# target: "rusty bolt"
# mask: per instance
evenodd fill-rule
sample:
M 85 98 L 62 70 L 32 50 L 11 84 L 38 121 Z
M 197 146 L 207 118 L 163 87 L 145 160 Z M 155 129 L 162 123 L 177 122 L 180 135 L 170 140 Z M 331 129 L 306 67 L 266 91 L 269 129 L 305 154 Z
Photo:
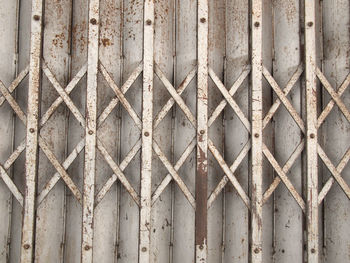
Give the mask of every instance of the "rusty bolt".
M 312 248 L 311 250 L 311 254 L 312 252 L 313 254 L 316 252 L 315 248 Z
M 146 131 L 144 134 L 147 138 L 149 136 L 149 132 Z
M 30 248 L 30 245 L 28 244 L 24 244 L 23 246 L 24 250 L 25 248 L 26 250 Z
M 255 248 L 254 251 L 254 253 L 258 254 L 260 251 L 260 249 L 259 248 Z
M 199 247 L 200 250 L 204 250 L 202 249 L 204 248 L 202 244 L 199 246 Z
M 256 133 L 253 135 L 257 138 L 259 138 L 259 134 L 257 133 Z
M 92 129 L 91 131 L 90 129 L 88 132 L 89 135 L 92 135 L 93 133 Z
M 200 130 L 200 134 L 204 134 L 206 132 L 204 130 Z
M 146 19 L 146 24 L 149 25 L 153 24 L 152 23 L 152 22 L 149 18 L 147 21 Z
M 89 245 L 85 245 L 84 249 L 87 251 L 91 248 L 90 247 Z
M 306 24 L 310 27 L 312 27 L 313 26 L 313 22 L 309 22 Z
M 310 136 L 310 138 L 315 138 L 315 134 L 313 133 L 311 133 Z
M 201 24 L 202 23 L 205 23 L 206 21 L 206 17 L 205 19 L 204 17 L 200 19 Z
M 260 23 L 258 21 L 254 23 L 254 25 L 255 27 L 259 27 L 260 25 Z
M 142 252 L 146 252 L 147 250 L 147 248 L 146 247 L 142 247 Z
M 34 131 L 34 128 L 31 128 L 29 129 L 30 133 L 34 133 L 35 129 Z
M 97 24 L 97 20 L 95 18 L 91 18 L 93 19 L 90 19 L 90 23 L 93 25 L 96 25 Z
M 40 16 L 38 15 L 34 15 L 33 18 L 35 21 L 39 21 L 40 20 Z

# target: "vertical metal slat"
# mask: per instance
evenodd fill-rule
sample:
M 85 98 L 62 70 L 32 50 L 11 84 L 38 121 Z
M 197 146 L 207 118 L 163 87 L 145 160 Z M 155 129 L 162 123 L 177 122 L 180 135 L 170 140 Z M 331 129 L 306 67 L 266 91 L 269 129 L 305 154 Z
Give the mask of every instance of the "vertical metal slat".
M 139 263 L 146 263 L 150 262 L 150 253 L 151 207 L 151 186 L 152 164 L 152 138 L 153 134 L 152 130 L 153 122 L 153 96 L 154 50 L 154 1 L 150 0 L 145 0 L 144 5 L 144 21 L 143 64 L 143 72 L 142 115 L 142 131 L 141 168 L 141 191 L 140 226 L 139 233 L 140 231 L 139 250 Z
M 26 168 L 26 186 L 24 208 L 22 231 L 21 254 L 21 263 L 28 263 L 32 262 L 34 245 L 35 209 L 36 179 L 38 165 L 38 141 L 39 101 L 40 77 L 40 70 L 42 35 L 42 13 L 43 5 L 42 0 L 33 0 L 32 5 L 31 39 L 30 52 L 30 63 L 29 78 L 27 120 L 26 135 L 26 160 L 25 164 Z
M 208 96 L 208 9 L 209 9 L 207 0 L 198 0 L 197 31 L 198 29 L 197 50 L 198 67 L 197 92 L 197 155 L 196 178 L 195 188 L 196 192 L 195 230 L 195 236 L 196 262 L 199 263 L 207 262 L 208 253 L 207 246 L 207 226 L 208 222 L 207 213 L 207 199 L 208 177 Z
M 305 49 L 306 95 L 306 145 L 307 185 L 307 262 L 312 263 L 318 263 L 318 197 L 318 172 L 317 139 L 317 106 L 316 75 L 315 71 L 316 63 L 316 45 L 315 12 L 315 0 L 305 0 Z
M 84 175 L 83 198 L 83 210 L 82 241 L 81 259 L 83 263 L 92 263 L 93 259 L 93 228 L 94 206 L 94 193 L 96 169 L 96 142 L 97 120 L 97 85 L 99 40 L 99 0 L 90 0 L 89 7 L 89 19 L 88 42 L 88 58 L 87 81 L 86 116 L 85 139 L 85 154 Z
M 262 149 L 262 83 L 262 0 L 252 0 L 252 23 L 251 27 L 252 33 L 252 73 L 251 108 L 252 129 L 251 133 L 252 139 L 252 148 L 251 152 L 252 164 L 252 183 L 251 187 L 252 191 L 251 223 L 252 235 L 251 258 L 252 263 L 262 263 L 262 160 L 263 156 Z

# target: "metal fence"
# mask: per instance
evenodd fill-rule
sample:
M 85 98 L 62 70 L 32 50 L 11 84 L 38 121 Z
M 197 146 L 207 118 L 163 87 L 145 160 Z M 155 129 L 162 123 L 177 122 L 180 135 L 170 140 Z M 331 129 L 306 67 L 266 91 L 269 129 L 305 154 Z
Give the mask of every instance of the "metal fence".
M 198 263 L 327 262 L 338 263 L 350 262 L 349 198 L 350 118 L 349 70 L 350 62 L 350 2 L 346 0 L 143 0 L 0 0 L 0 121 L 0 262 L 81 262 Z

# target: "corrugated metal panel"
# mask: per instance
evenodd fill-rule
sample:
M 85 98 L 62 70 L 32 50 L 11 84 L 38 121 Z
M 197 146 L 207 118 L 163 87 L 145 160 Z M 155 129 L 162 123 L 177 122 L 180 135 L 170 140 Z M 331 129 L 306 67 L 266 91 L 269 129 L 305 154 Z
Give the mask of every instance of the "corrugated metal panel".
M 346 262 L 350 260 L 350 238 L 348 204 L 350 196 L 348 161 L 350 157 L 349 139 L 350 103 L 349 85 L 350 3 L 344 0 L 325 1 L 307 0 L 214 0 L 139 0 L 45 0 L 19 1 L 0 0 L 0 81 L 0 189 L 0 262 L 84 262 L 162 262 L 223 262 L 255 263 L 270 262 Z

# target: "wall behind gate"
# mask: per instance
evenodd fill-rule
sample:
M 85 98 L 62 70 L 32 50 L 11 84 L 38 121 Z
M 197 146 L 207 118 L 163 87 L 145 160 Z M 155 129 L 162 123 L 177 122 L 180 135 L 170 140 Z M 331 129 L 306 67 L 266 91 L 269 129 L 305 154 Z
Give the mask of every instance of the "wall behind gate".
M 350 261 L 349 188 L 350 96 L 349 92 L 350 2 L 343 0 L 324 1 L 310 0 L 196 0 L 50 0 L 16 1 L 0 0 L 0 223 L 0 262 L 119 262 L 170 262 L 235 262 L 239 263 L 278 262 L 328 262 L 337 263 Z

